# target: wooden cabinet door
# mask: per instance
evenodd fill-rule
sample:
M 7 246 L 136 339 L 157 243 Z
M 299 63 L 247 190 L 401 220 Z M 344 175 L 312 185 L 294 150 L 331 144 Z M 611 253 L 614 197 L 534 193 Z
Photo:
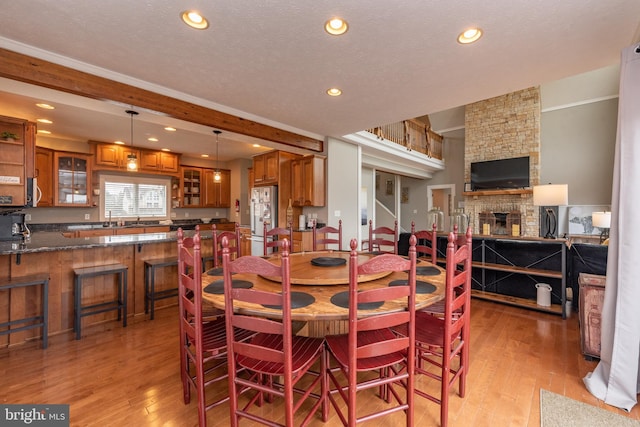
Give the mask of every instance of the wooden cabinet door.
M 34 177 L 34 125 L 26 120 L 9 117 L 0 116 L 0 131 L 8 133 L 0 139 L 0 206 L 24 206 L 27 202 L 27 177 Z
M 264 155 L 260 155 L 253 158 L 253 183 L 255 186 L 263 184 L 266 178 L 265 173 L 265 159 Z
M 221 178 L 219 182 L 215 182 L 215 170 L 211 169 L 204 169 L 203 172 L 204 179 L 203 192 L 203 206 L 207 207 L 226 208 L 230 207 L 230 170 L 221 170 L 219 171 Z
M 279 154 L 276 150 L 275 152 L 270 152 L 265 154 L 264 164 L 265 182 L 271 184 L 277 184 L 279 176 Z
M 292 189 L 292 204 L 295 206 L 325 206 L 325 159 L 317 156 L 309 156 L 291 161 Z
M 178 172 L 179 168 L 179 157 L 177 154 L 164 152 L 160 152 L 160 169 L 164 172 Z
M 153 172 L 160 170 L 161 165 L 160 158 L 160 153 L 155 151 L 150 151 L 144 150 L 140 152 L 140 169 L 144 170 L 155 171 Z
M 54 196 L 54 206 L 90 206 L 91 202 L 91 198 L 89 190 L 91 187 L 91 167 L 88 155 L 60 152 L 54 152 Z
M 98 144 L 96 146 L 96 150 L 95 161 L 96 165 L 111 167 L 115 168 L 120 167 L 121 154 L 122 155 L 120 146 L 116 145 Z
M 40 147 L 36 147 L 35 160 L 36 167 L 35 172 L 35 176 L 37 179 L 37 185 L 41 192 L 41 196 L 37 207 L 49 207 L 53 206 L 53 152 L 52 150 Z

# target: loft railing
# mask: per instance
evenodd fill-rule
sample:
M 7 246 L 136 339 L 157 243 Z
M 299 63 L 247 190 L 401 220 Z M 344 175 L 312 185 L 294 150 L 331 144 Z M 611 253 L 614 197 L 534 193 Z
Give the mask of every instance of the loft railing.
M 417 120 L 412 119 L 368 129 L 366 131 L 374 134 L 378 139 L 384 139 L 403 146 L 410 150 L 414 150 L 422 153 L 432 158 L 442 160 L 443 142 L 443 137 L 432 130 L 429 125 Z

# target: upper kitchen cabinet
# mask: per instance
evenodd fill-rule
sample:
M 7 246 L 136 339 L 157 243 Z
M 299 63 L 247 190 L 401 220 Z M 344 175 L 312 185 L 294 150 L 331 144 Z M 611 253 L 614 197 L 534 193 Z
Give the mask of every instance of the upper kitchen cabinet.
M 90 206 L 91 201 L 89 191 L 91 187 L 91 169 L 90 156 L 76 153 L 54 152 L 54 183 L 55 195 L 54 202 L 55 206 Z
M 0 207 L 7 206 L 25 206 L 27 202 L 27 178 L 34 177 L 35 124 L 22 119 L 0 116 Z
M 49 207 L 54 206 L 53 187 L 53 162 L 54 152 L 53 150 L 41 147 L 36 147 L 35 152 L 35 176 L 37 179 L 37 185 L 40 191 L 40 198 L 38 202 L 38 207 Z
M 203 207 L 224 208 L 230 208 L 230 175 L 231 177 L 230 170 L 219 170 L 221 178 L 220 181 L 215 181 L 215 170 L 209 169 L 203 169 L 204 180 L 203 191 Z
M 201 207 L 201 203 L 202 173 L 202 168 L 192 167 L 182 167 L 181 178 L 182 198 L 182 207 Z
M 177 174 L 179 170 L 179 155 L 169 152 L 146 150 L 140 150 L 140 170 L 168 174 Z
M 133 147 L 124 145 L 112 144 L 96 143 L 94 146 L 95 164 L 96 168 L 116 169 L 125 170 L 127 169 L 127 158 L 130 154 L 134 154 L 138 159 L 140 156 L 139 150 Z
M 291 164 L 292 196 L 292 205 L 301 207 L 306 206 L 314 206 L 319 207 L 325 205 L 325 158 L 318 156 L 307 156 L 293 160 Z
M 279 176 L 279 151 L 272 151 L 270 152 L 253 157 L 254 186 L 258 186 L 277 185 Z

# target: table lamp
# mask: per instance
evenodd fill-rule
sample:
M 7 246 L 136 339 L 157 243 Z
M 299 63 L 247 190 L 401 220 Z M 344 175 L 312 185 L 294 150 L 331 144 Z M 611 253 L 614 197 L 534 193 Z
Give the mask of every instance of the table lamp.
M 557 217 L 553 208 L 553 207 L 567 205 L 568 203 L 568 184 L 550 184 L 546 185 L 542 185 L 534 186 L 533 191 L 533 205 L 543 207 L 545 214 L 546 233 L 544 238 L 551 239 L 556 239 L 557 223 Z
M 609 230 L 611 222 L 611 212 L 603 211 L 605 212 L 592 212 L 592 226 L 597 227 L 601 230 L 600 239 L 600 245 L 609 237 Z

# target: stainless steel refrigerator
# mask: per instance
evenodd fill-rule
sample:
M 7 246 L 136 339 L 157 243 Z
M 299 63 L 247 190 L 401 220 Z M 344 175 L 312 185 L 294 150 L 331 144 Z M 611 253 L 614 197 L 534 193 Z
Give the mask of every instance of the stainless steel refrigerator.
M 251 195 L 250 206 L 252 243 L 251 248 L 251 255 L 262 256 L 264 252 L 264 223 L 268 223 L 268 228 L 270 229 L 277 225 L 278 212 L 277 211 L 277 186 L 268 186 L 264 187 L 256 187 L 251 189 Z

